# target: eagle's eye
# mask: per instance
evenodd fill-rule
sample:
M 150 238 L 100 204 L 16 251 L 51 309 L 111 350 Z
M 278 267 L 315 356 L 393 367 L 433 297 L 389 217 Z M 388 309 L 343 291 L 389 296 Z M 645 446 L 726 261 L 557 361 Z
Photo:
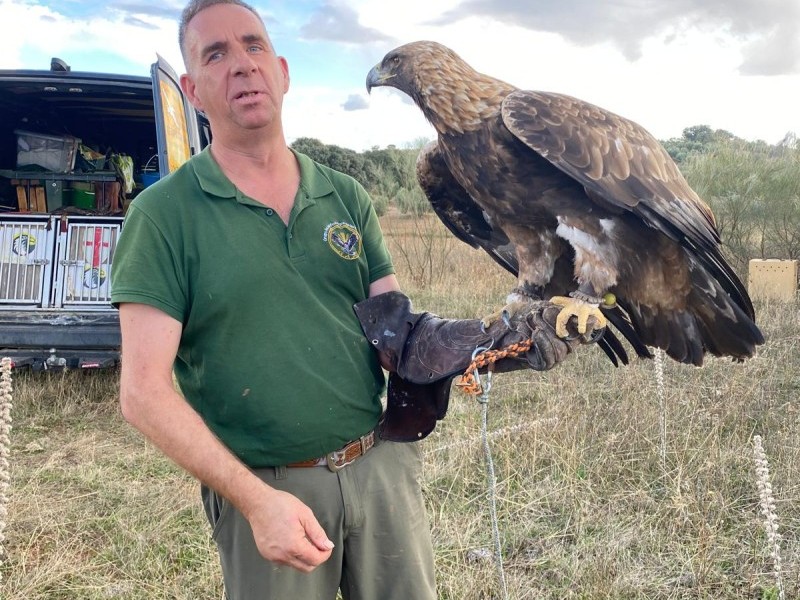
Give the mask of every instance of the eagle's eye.
M 400 59 L 399 55 L 395 55 L 391 57 L 390 61 L 392 65 L 392 66 L 396 66 L 400 64 Z

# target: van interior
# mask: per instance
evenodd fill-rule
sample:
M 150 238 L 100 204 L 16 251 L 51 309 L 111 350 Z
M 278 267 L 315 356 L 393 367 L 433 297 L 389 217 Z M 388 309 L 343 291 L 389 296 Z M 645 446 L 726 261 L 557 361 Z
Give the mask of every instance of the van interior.
M 54 59 L 50 71 L 0 71 L 0 212 L 76 212 L 80 214 L 122 214 L 127 204 L 139 191 L 158 178 L 157 139 L 151 78 L 73 72 L 61 61 Z M 129 174 L 126 186 L 125 169 Z

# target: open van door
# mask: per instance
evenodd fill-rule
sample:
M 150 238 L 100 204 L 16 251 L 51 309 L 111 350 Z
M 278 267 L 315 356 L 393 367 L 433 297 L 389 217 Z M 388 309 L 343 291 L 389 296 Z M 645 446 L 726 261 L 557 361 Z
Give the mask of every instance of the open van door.
M 185 97 L 180 88 L 178 76 L 172 67 L 158 54 L 158 61 L 151 66 L 151 75 L 153 82 L 153 95 L 158 145 L 158 164 L 160 176 L 164 176 L 177 168 L 200 150 L 200 140 L 195 109 Z

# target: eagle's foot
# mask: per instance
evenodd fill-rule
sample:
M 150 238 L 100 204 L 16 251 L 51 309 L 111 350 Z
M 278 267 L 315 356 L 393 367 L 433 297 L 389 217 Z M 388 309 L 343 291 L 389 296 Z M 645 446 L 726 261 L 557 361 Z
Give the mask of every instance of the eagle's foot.
M 573 315 L 577 320 L 577 331 L 583 337 L 589 328 L 590 332 L 601 330 L 607 326 L 607 320 L 600 310 L 599 303 L 592 302 L 586 299 L 572 297 L 554 296 L 549 301 L 562 308 L 556 320 L 556 334 L 562 338 L 568 338 L 570 335 L 567 329 L 567 324 Z
M 489 314 L 481 319 L 481 327 L 484 332 L 493 324 L 501 320 L 504 322 L 507 328 L 511 329 L 511 321 L 514 316 L 526 314 L 532 312 L 541 301 L 538 297 L 523 291 L 519 288 L 515 288 L 507 298 L 507 304 L 499 310 Z

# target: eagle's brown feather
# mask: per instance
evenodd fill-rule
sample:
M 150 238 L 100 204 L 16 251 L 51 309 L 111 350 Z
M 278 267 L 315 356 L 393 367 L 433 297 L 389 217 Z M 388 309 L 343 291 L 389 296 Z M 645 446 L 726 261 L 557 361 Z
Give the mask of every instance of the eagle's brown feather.
M 418 179 L 438 216 L 463 241 L 486 250 L 500 265 L 518 276 L 519 285 L 548 297 L 577 291 L 591 296 L 613 291 L 620 307 L 603 311 L 641 357 L 649 355 L 646 345 L 661 347 L 675 360 L 700 365 L 706 352 L 738 358 L 750 357 L 764 338 L 755 324 L 752 304 L 743 285 L 721 254 L 713 214 L 688 184 L 665 150 L 645 129 L 633 122 L 587 102 L 561 94 L 520 90 L 502 81 L 477 72 L 451 50 L 434 42 L 415 42 L 393 50 L 369 73 L 368 87 L 389 85 L 409 94 L 438 132 L 438 140 L 424 149 L 417 162 Z M 627 359 L 615 338 L 603 347 L 611 358 Z

